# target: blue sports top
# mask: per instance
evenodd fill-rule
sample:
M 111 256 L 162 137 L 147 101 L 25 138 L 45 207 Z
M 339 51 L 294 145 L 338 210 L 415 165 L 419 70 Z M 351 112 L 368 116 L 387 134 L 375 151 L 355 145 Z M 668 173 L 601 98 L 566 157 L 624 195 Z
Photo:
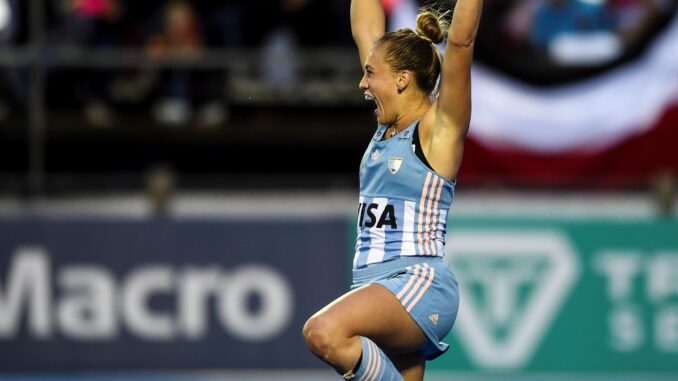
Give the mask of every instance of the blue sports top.
M 453 199 L 455 183 L 438 174 L 427 166 L 415 153 L 414 133 L 419 133 L 416 129 L 417 121 L 387 140 L 381 140 L 388 126 L 379 125 L 362 159 L 360 166 L 360 192 L 357 227 L 357 240 L 353 265 L 354 269 L 362 268 L 370 264 L 390 261 L 403 256 L 434 256 L 443 257 L 447 214 Z

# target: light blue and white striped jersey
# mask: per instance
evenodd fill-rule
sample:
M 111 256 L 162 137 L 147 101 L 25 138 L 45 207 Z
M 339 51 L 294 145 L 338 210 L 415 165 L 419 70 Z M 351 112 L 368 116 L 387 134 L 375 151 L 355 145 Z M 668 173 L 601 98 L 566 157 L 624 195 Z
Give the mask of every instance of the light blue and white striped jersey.
M 415 153 L 413 139 L 418 121 L 387 140 L 381 140 L 388 126 L 380 125 L 363 156 L 360 167 L 360 193 L 358 213 L 356 250 L 353 265 L 355 269 L 362 268 L 370 264 L 390 261 L 402 256 L 444 256 L 444 244 L 447 214 L 453 198 L 455 182 L 449 180 L 430 169 Z

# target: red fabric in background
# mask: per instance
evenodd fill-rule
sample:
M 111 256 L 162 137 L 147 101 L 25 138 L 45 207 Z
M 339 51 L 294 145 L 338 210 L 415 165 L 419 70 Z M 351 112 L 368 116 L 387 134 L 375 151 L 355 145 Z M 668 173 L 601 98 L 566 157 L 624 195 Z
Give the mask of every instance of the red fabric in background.
M 390 14 L 393 9 L 397 4 L 400 0 L 381 0 L 382 5 L 386 14 Z
M 472 138 L 467 139 L 459 179 L 463 184 L 477 186 L 533 186 L 573 188 L 579 187 L 628 188 L 647 186 L 659 173 L 671 172 L 678 175 L 678 103 L 667 110 L 653 128 L 631 137 L 607 149 L 594 152 L 579 152 L 573 151 L 556 154 L 543 154 L 520 150 L 514 148 L 508 149 L 485 146 Z

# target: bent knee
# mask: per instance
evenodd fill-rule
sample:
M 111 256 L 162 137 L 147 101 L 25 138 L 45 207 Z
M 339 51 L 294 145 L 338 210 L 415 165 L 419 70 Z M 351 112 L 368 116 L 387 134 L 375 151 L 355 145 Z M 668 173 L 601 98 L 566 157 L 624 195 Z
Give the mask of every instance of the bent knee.
M 312 316 L 305 324 L 303 330 L 303 336 L 309 348 L 313 352 L 318 355 L 325 353 L 332 346 L 333 338 L 333 329 L 331 320 L 326 318 L 322 316 Z
M 347 330 L 345 322 L 335 319 L 324 314 L 321 314 L 312 316 L 305 324 L 303 330 L 304 338 L 311 352 L 319 358 L 341 372 L 345 372 L 351 369 L 353 369 L 362 351 L 362 343 L 357 333 L 351 332 Z

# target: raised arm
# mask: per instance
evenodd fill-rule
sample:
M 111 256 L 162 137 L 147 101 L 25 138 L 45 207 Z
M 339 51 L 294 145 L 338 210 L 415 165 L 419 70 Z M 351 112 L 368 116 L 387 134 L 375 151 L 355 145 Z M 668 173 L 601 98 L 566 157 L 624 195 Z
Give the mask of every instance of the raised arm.
M 351 29 L 353 37 L 359 52 L 361 68 L 363 66 L 370 50 L 375 42 L 385 34 L 385 16 L 383 8 L 379 0 L 352 0 L 350 8 Z
M 432 166 L 444 176 L 455 179 L 461 162 L 464 140 L 468 132 L 471 114 L 471 68 L 474 43 L 477 32 L 482 9 L 482 0 L 458 0 L 455 7 L 446 45 L 443 62 L 439 96 L 436 105 L 432 108 L 434 112 L 433 122 L 431 126 L 431 143 L 428 158 Z

